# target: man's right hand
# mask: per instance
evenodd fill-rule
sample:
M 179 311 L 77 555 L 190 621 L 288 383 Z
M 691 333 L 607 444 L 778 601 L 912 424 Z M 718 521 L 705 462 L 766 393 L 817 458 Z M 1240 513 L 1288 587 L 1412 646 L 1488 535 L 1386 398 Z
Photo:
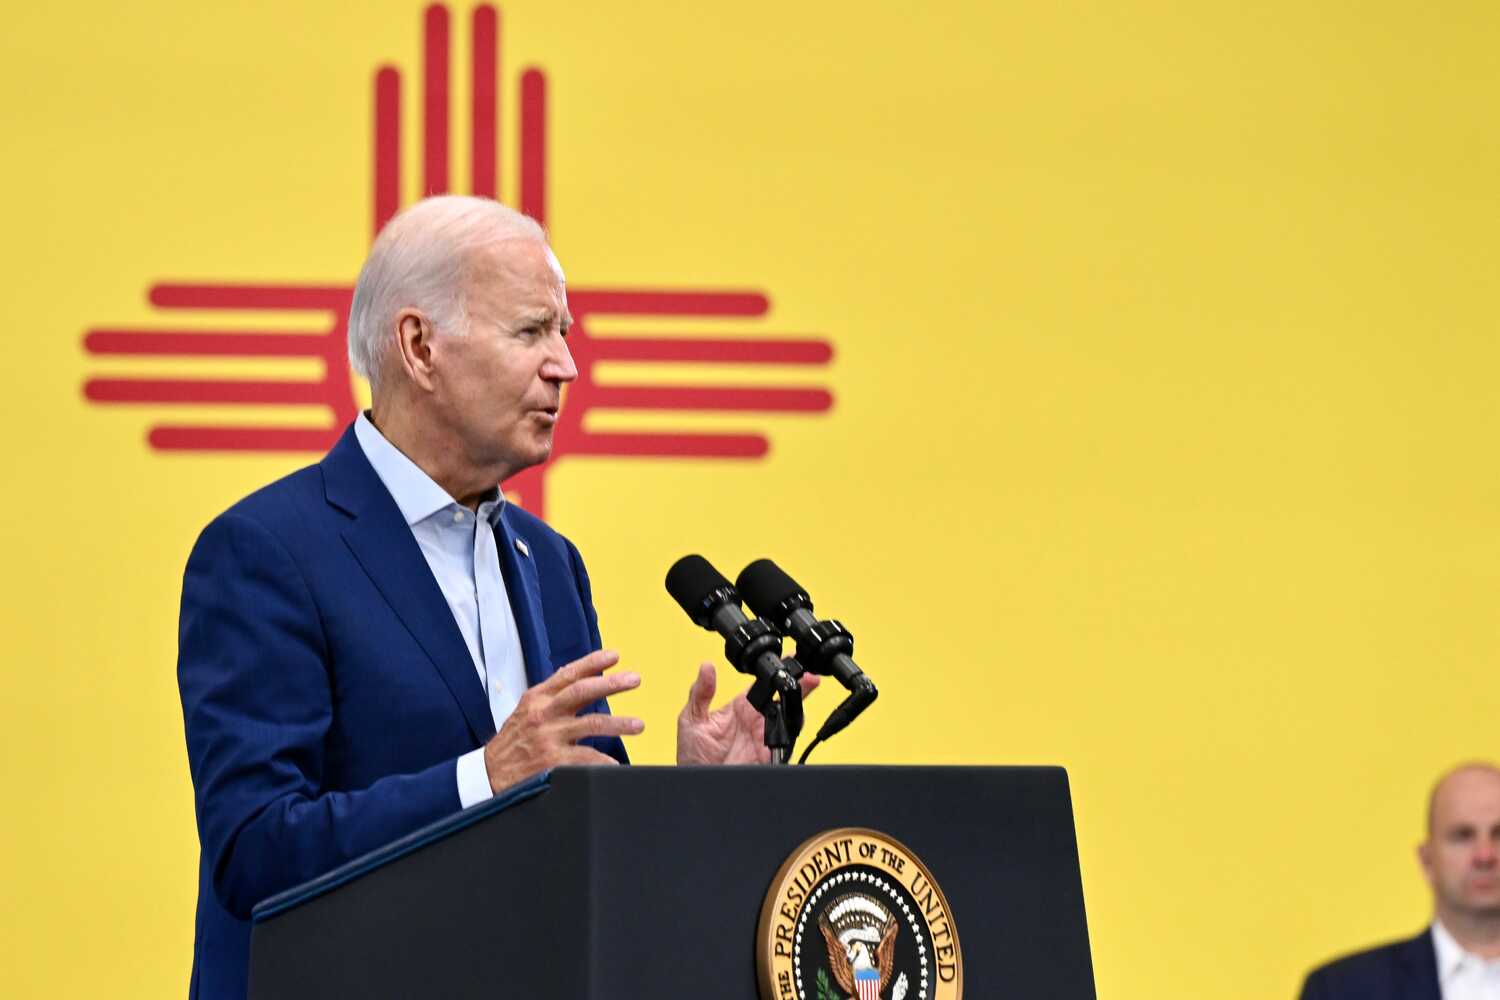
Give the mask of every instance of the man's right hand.
M 540 772 L 561 765 L 618 764 L 616 760 L 588 746 L 579 746 L 577 741 L 590 737 L 626 736 L 640 733 L 645 728 L 641 719 L 596 712 L 578 715 L 579 711 L 604 698 L 639 687 L 641 677 L 633 671 L 607 675 L 603 673 L 618 663 L 620 655 L 610 649 L 591 653 L 561 668 L 545 681 L 528 689 L 497 733 L 485 746 L 484 759 L 491 788 L 496 793 Z

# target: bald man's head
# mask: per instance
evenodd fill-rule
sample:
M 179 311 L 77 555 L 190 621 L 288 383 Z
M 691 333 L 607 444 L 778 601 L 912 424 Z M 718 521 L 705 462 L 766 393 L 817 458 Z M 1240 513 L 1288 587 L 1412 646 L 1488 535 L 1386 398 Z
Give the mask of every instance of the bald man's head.
M 1486 761 L 1461 765 L 1444 774 L 1435 785 L 1429 799 L 1427 838 L 1419 848 L 1419 858 L 1434 895 L 1437 915 L 1451 931 L 1462 922 L 1478 919 L 1500 919 L 1500 768 Z
M 1500 782 L 1500 766 L 1482 761 L 1477 761 L 1459 765 L 1442 774 L 1434 784 L 1428 797 L 1427 824 L 1428 838 L 1432 837 L 1440 799 L 1446 800 L 1455 795 L 1464 795 L 1473 786 L 1483 787 L 1490 783 Z

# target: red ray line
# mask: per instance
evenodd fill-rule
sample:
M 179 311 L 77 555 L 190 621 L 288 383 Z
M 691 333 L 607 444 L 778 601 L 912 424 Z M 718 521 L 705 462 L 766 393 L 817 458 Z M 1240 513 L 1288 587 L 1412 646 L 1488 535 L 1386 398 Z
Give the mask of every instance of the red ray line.
M 260 451 L 323 452 L 333 446 L 342 428 L 286 428 L 160 426 L 149 431 L 148 442 L 156 449 L 174 451 Z
M 545 506 L 545 471 L 548 466 L 538 466 L 512 477 L 502 485 L 506 493 L 515 498 L 516 502 L 524 509 L 540 516 Z
M 234 380 L 113 379 L 92 379 L 85 382 L 85 397 L 96 402 L 130 403 L 238 404 L 251 405 L 304 404 L 328 405 L 327 390 L 323 383 L 292 381 Z
M 575 313 L 605 313 L 618 315 L 695 316 L 761 316 L 769 310 L 769 299 L 758 292 L 642 290 L 604 289 L 581 289 L 569 292 L 569 304 Z
M 440 4 L 432 4 L 425 11 L 424 57 L 424 195 L 445 194 L 448 190 L 448 129 L 449 17 L 446 8 Z
M 764 456 L 769 450 L 767 439 L 758 435 L 663 434 L 603 432 L 579 434 L 566 454 L 573 455 L 658 457 L 687 457 L 756 458 Z
M 807 340 L 729 340 L 701 338 L 663 338 L 590 337 L 586 345 L 590 360 L 631 361 L 647 361 L 817 365 L 829 362 L 833 354 L 832 345 L 825 341 Z
M 383 67 L 377 72 L 375 80 L 374 129 L 373 227 L 372 237 L 377 234 L 399 209 L 400 197 L 400 74 L 394 67 Z
M 819 412 L 828 410 L 832 404 L 832 396 L 827 391 L 819 389 L 707 387 L 627 386 L 594 387 L 587 401 L 588 409 L 715 410 L 750 412 Z
M 323 356 L 328 351 L 326 334 L 291 334 L 209 331 L 187 332 L 101 329 L 90 331 L 84 339 L 85 350 L 95 355 L 207 356 L 284 356 L 288 357 Z
M 529 67 L 521 77 L 520 152 L 521 161 L 519 210 L 546 225 L 546 197 L 545 180 L 546 158 L 546 80 L 541 70 Z
M 473 195 L 498 199 L 498 111 L 499 93 L 498 16 L 496 9 L 488 4 L 475 7 L 472 17 L 471 188 Z
M 208 285 L 160 283 L 150 288 L 149 297 L 151 304 L 164 308 L 307 310 L 341 311 L 347 308 L 351 292 L 348 287 L 307 286 Z

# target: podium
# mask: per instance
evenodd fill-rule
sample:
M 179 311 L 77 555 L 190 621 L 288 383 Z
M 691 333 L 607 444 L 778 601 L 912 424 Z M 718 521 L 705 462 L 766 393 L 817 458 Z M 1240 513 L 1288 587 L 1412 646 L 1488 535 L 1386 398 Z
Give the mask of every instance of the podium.
M 973 998 L 1094 1000 L 1095 995 L 1067 773 L 1054 767 L 827 767 L 645 768 L 559 768 L 267 901 L 255 908 L 249 983 L 251 1000 L 340 997 L 555 998 L 715 997 L 750 1000 L 762 994 L 757 967 L 769 947 L 791 951 L 789 932 L 797 907 L 766 899 L 781 876 L 791 899 L 808 898 L 795 953 L 826 941 L 831 962 L 804 970 L 797 990 L 771 980 L 768 997 L 857 995 L 831 982 L 842 938 L 867 979 L 877 943 L 862 944 L 857 908 L 894 914 L 885 922 L 915 931 L 916 945 L 901 944 L 912 973 L 882 984 L 881 999 L 934 1000 L 957 993 L 943 962 L 946 939 L 936 922 L 925 939 L 912 915 L 944 903 L 961 969 L 958 990 Z M 898 879 L 849 868 L 840 879 L 822 873 L 823 856 L 804 866 L 806 879 L 784 868 L 809 838 L 846 828 L 885 836 L 916 859 L 940 893 L 908 891 L 871 904 L 831 906 L 845 885 L 897 888 Z M 834 838 L 879 860 L 874 841 Z M 838 883 L 828 892 L 812 891 L 818 877 Z M 908 870 L 885 851 L 892 872 Z M 825 851 L 831 873 L 839 849 Z

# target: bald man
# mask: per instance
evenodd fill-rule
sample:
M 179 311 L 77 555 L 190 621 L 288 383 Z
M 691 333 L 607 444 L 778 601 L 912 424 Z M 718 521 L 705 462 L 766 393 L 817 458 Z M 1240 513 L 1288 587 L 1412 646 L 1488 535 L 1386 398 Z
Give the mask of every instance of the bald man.
M 348 329 L 351 365 L 372 384 L 372 409 L 358 417 L 324 459 L 241 500 L 204 529 L 189 559 L 183 583 L 178 671 L 201 849 L 191 997 L 234 998 L 246 995 L 251 908 L 261 900 L 558 765 L 611 765 L 627 761 L 623 739 L 643 730 L 641 719 L 610 714 L 606 699 L 638 687 L 641 674 L 614 668 L 620 658 L 603 647 L 582 557 L 569 540 L 505 500 L 497 484 L 548 457 L 566 385 L 578 375 L 566 343 L 571 322 L 564 273 L 538 224 L 492 200 L 441 196 L 421 202 L 394 218 L 375 241 L 355 288 Z M 706 764 L 763 761 L 760 718 L 742 696 L 713 712 L 714 667 L 703 664 L 678 722 L 678 762 Z
M 1434 896 L 1434 918 L 1431 926 L 1412 939 L 1347 956 L 1313 971 L 1305 982 L 1301 1000 L 1500 1000 L 1500 769 L 1490 763 L 1470 763 L 1456 768 L 1439 778 L 1429 798 L 1427 836 L 1418 848 L 1418 860 Z

